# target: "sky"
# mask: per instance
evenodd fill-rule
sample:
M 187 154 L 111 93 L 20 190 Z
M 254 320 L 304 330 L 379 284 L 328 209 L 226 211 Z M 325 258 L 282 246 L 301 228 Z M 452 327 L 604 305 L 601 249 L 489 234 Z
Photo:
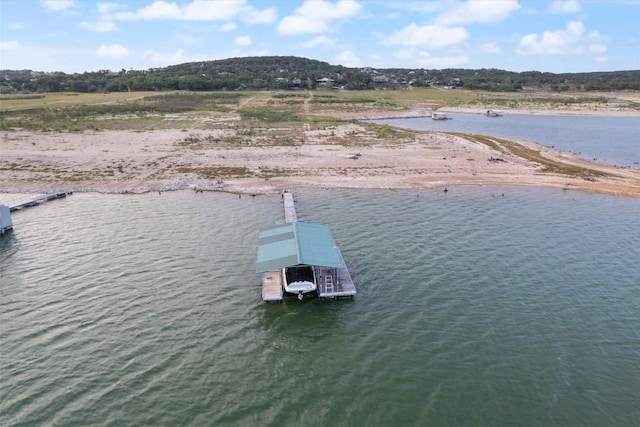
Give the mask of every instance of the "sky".
M 469 69 L 494 68 L 512 71 L 573 72 L 640 70 L 640 0 L 270 0 L 0 0 L 0 69 L 75 72 L 106 70 L 142 70 L 191 62 L 251 56 L 298 56 L 350 67 L 426 69 L 461 68 Z

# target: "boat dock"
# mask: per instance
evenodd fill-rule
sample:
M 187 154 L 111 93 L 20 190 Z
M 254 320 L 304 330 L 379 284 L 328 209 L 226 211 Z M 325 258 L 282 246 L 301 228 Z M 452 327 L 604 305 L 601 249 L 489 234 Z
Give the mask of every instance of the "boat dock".
M 332 243 L 328 251 L 335 258 L 334 262 L 325 264 L 334 266 L 329 267 L 314 265 L 317 288 L 317 298 L 330 299 L 352 297 L 356 294 L 356 288 L 339 249 L 333 240 L 326 226 L 303 223 L 297 223 L 294 196 L 290 191 L 282 193 L 285 223 L 290 225 L 278 226 L 264 232 L 263 240 L 266 244 L 277 242 L 284 244 L 286 240 L 291 240 L 293 235 L 295 239 L 303 239 L 305 245 L 308 244 L 306 235 L 327 239 Z M 262 272 L 262 300 L 267 301 L 280 301 L 284 299 L 283 281 L 280 269 L 270 269 Z M 296 240 L 298 263 L 300 259 L 300 241 Z
M 56 199 L 64 198 L 72 194 L 72 192 L 60 191 L 61 192 L 44 193 L 46 194 L 39 195 L 9 206 L 11 212 L 22 209 L 28 207 L 36 206 L 44 202 Z

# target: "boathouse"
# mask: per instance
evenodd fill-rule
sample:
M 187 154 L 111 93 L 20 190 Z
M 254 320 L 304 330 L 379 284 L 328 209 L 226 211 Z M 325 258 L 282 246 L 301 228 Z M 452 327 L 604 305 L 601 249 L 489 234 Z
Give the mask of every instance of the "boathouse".
M 327 226 L 318 224 L 295 221 L 281 225 L 273 226 L 260 230 L 256 272 L 262 274 L 262 298 L 266 301 L 284 300 L 285 293 L 283 285 L 284 277 L 283 269 L 291 268 L 310 267 L 314 275 L 313 279 L 317 285 L 317 296 L 321 298 L 332 298 L 352 296 L 356 293 L 355 287 L 347 269 L 341 254 Z
M 4 235 L 4 233 L 12 229 L 13 225 L 10 211 L 10 207 L 5 205 L 0 204 L 0 235 Z

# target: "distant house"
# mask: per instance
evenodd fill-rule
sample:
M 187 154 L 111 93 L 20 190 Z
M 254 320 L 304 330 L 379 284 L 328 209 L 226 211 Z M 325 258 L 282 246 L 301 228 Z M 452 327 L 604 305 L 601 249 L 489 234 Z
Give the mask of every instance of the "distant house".
M 317 81 L 315 82 L 320 85 L 325 85 L 328 83 L 334 82 L 333 81 L 333 80 L 329 78 L 326 77 L 315 80 Z
M 388 83 L 389 80 L 387 76 L 382 75 L 380 76 L 374 76 L 373 78 L 373 82 L 376 83 Z

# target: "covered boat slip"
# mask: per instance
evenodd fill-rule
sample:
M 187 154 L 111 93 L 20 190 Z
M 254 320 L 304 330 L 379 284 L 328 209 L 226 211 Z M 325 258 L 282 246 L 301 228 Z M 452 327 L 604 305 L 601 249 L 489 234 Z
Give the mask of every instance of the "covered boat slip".
M 264 301 L 284 300 L 282 269 L 303 266 L 313 266 L 318 297 L 331 298 L 354 295 L 356 290 L 340 252 L 333 239 L 328 227 L 323 225 L 298 221 L 270 227 L 260 230 L 256 272 L 262 274 L 262 296 Z

